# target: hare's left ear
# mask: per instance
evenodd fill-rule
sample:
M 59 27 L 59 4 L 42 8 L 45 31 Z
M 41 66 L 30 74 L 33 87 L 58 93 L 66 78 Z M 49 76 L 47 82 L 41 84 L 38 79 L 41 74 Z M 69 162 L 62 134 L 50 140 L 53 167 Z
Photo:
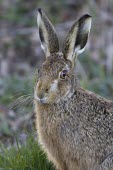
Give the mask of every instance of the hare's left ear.
M 54 28 L 52 24 L 49 20 L 45 14 L 42 10 L 43 9 L 38 9 L 38 14 L 37 21 L 39 29 L 39 35 L 41 43 L 41 46 L 44 51 L 44 52 L 46 56 L 47 57 L 54 53 L 57 53 L 59 50 L 59 45 L 58 40 L 55 29 Z
M 84 51 L 88 38 L 89 32 L 90 32 L 91 24 L 91 15 L 90 17 L 87 13 L 86 15 L 82 16 L 78 21 L 74 23 L 69 32 L 66 38 L 64 43 L 63 50 L 64 58 L 70 60 L 72 62 L 74 62 L 76 56 L 77 56 Z

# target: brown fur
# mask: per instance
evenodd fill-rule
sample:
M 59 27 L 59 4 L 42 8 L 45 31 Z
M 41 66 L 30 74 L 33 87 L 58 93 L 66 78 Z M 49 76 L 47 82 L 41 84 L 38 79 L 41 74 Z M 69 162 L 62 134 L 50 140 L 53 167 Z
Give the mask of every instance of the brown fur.
M 38 98 L 35 98 L 36 125 L 37 128 L 39 141 L 44 151 L 47 153 L 48 157 L 54 164 L 58 170 L 113 170 L 113 102 L 103 98 L 89 91 L 83 89 L 78 85 L 76 76 L 73 71 L 72 61 L 64 57 L 58 53 L 50 55 L 42 65 L 39 72 L 39 79 L 37 84 L 35 88 L 35 94 L 37 94 Z M 63 69 L 65 68 L 69 71 L 65 80 L 61 80 L 59 76 Z M 46 100 L 42 100 L 45 98 L 46 96 Z
M 101 97 L 80 88 L 78 88 L 73 95 L 71 99 L 66 102 L 62 101 L 57 104 L 43 104 L 35 102 L 36 110 L 36 123 L 38 131 L 39 137 L 40 142 L 45 150 L 49 156 L 50 160 L 52 160 L 59 169 L 64 170 L 80 170 L 89 170 L 87 169 L 93 170 L 97 170 L 97 167 L 105 160 L 107 156 L 112 153 L 113 145 L 113 102 L 106 100 Z M 69 167 L 73 165 L 72 169 Z M 75 167 L 78 166 L 78 168 Z

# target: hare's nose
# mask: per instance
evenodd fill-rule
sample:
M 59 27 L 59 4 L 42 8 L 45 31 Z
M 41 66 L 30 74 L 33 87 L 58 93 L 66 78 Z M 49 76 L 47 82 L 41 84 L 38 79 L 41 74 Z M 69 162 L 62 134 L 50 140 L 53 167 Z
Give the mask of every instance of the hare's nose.
M 37 94 L 38 98 L 42 99 L 47 95 L 49 90 L 47 89 L 49 88 L 44 88 L 46 89 L 42 89 L 40 93 L 39 91 Z
M 42 92 L 38 93 L 37 92 L 37 96 L 39 99 L 43 99 L 44 97 L 44 93 Z

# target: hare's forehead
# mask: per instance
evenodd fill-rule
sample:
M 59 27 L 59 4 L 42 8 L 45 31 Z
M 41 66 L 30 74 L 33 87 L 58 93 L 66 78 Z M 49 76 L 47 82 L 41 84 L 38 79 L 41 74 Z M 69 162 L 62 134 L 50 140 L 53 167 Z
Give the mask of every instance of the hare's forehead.
M 53 60 L 48 60 L 42 64 L 41 71 L 42 73 L 47 74 L 57 75 L 59 71 L 60 72 L 67 64 L 62 60 L 52 61 Z

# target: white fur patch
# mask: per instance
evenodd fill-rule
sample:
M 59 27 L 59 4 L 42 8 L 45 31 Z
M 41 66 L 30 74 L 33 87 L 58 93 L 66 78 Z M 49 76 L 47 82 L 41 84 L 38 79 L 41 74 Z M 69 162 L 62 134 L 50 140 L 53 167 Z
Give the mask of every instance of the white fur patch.
M 56 91 L 57 90 L 58 80 L 54 80 L 52 84 L 51 85 L 50 91 L 51 90 L 52 91 Z
M 69 67 L 66 63 L 65 69 L 68 71 L 69 71 Z
M 36 90 L 34 93 L 34 99 L 38 101 L 39 103 L 40 101 L 40 99 L 37 95 Z
M 82 49 L 80 49 L 80 46 L 78 46 L 75 48 L 75 52 L 73 53 L 76 53 L 78 55 L 82 53 L 85 49 L 85 47 Z
M 92 19 L 91 20 L 91 16 L 90 18 L 86 19 L 85 23 L 83 27 L 84 34 L 85 33 L 86 33 L 90 32 Z

